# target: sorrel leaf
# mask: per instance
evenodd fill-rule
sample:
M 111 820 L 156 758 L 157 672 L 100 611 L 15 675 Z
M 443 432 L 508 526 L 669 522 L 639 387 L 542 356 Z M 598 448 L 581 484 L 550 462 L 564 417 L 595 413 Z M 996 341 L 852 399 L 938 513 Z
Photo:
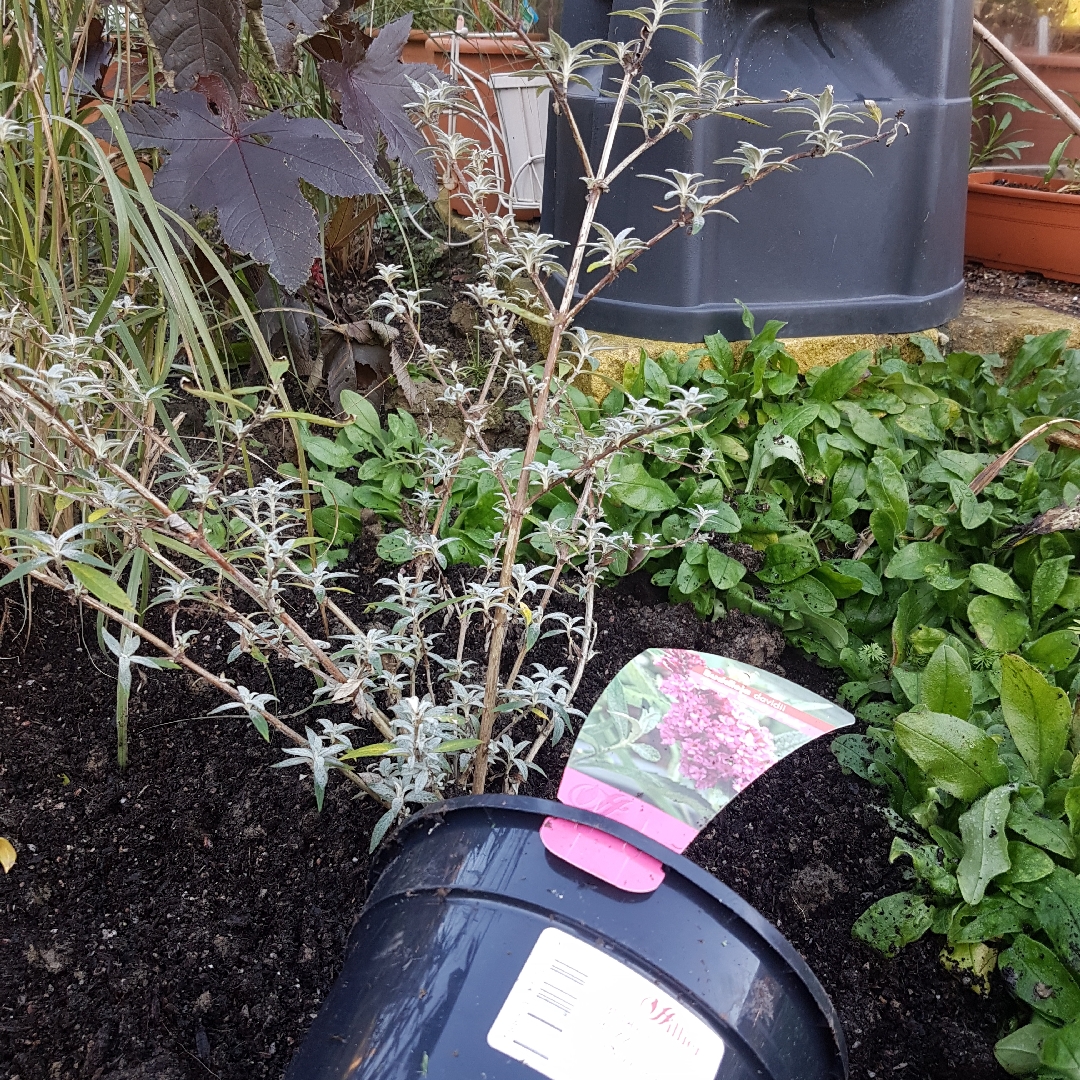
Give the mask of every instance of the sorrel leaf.
M 1033 1021 L 1000 1040 L 995 1046 L 995 1055 L 1002 1068 L 1012 1075 L 1022 1075 L 1035 1072 L 1039 1065 L 1039 1058 L 1042 1046 L 1046 1038 L 1056 1028 L 1039 1020 Z
M 1016 798 L 1013 803 L 1007 822 L 1007 827 L 1033 844 L 1068 859 L 1076 858 L 1075 843 L 1067 825 L 1060 821 L 1054 821 L 1033 812 L 1024 798 Z
M 277 111 L 249 122 L 237 116 L 213 114 L 202 94 L 160 94 L 158 109 L 137 103 L 121 120 L 135 148 L 157 147 L 170 155 L 154 177 L 154 195 L 160 202 L 187 216 L 192 205 L 205 212 L 216 209 L 222 237 L 229 246 L 268 266 L 272 275 L 287 289 L 296 290 L 306 282 L 312 262 L 319 254 L 318 226 L 314 209 L 300 191 L 300 179 L 331 195 L 341 196 L 378 193 L 385 190 L 369 161 L 374 147 L 358 135 L 318 118 L 290 118 Z
M 980 904 L 990 881 L 1010 868 L 1006 834 L 1006 824 L 1013 790 L 1012 786 L 1000 786 L 975 802 L 959 819 L 961 835 L 964 843 L 964 854 L 957 869 L 957 880 L 964 900 L 971 905 Z
M 1042 1014 L 1060 1020 L 1067 1020 L 1080 1011 L 1080 992 L 1073 978 L 1049 948 L 1024 934 L 1018 934 L 1012 946 L 1000 955 L 999 966 L 1005 980 L 1017 997 Z
M 1040 1050 L 1040 1063 L 1052 1071 L 1049 1075 L 1067 1080 L 1080 1080 L 1080 1021 L 1076 1021 L 1047 1035 Z
M 1080 883 L 1075 874 L 1061 867 L 1057 867 L 1050 876 L 1041 880 L 1034 888 L 1038 890 L 1035 910 L 1041 925 L 1053 945 L 1058 956 L 1074 974 L 1080 973 Z
M 411 29 L 412 15 L 406 15 L 386 25 L 369 48 L 365 49 L 361 41 L 342 42 L 342 61 L 325 61 L 319 67 L 325 85 L 340 96 L 343 122 L 347 128 L 361 135 L 370 147 L 375 147 L 380 130 L 385 137 L 387 155 L 409 169 L 416 184 L 424 194 L 433 199 L 438 195 L 435 171 L 429 158 L 420 152 L 427 142 L 410 120 L 405 108 L 418 98 L 409 81 L 442 76 L 434 66 L 401 63 L 401 54 Z
M 933 653 L 922 675 L 921 686 L 921 698 L 931 711 L 950 714 L 964 720 L 969 717 L 972 705 L 972 685 L 971 672 L 961 654 L 944 642 Z
M 931 928 L 932 910 L 922 897 L 908 892 L 902 892 L 885 897 L 875 903 L 862 914 L 853 926 L 853 935 L 888 957 L 893 957 L 906 945 L 919 939 Z
M 1001 702 L 1005 722 L 1022 757 L 1039 785 L 1045 787 L 1050 781 L 1066 743 L 1071 717 L 1069 699 L 1063 690 L 1050 684 L 1040 672 L 1018 656 L 1006 655 L 1001 660 Z
M 986 733 L 973 725 L 948 714 L 931 712 L 925 709 L 917 709 L 897 717 L 895 723 L 896 738 L 901 748 L 937 785 L 958 798 L 970 800 L 1007 781 L 1007 770 L 999 759 L 996 744 Z

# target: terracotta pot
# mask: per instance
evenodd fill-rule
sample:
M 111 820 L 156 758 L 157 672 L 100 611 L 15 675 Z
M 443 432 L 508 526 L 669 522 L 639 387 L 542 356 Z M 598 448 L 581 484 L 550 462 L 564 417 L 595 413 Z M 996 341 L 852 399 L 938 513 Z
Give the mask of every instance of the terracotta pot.
M 969 177 L 965 255 L 990 267 L 1020 272 L 1036 271 L 1050 278 L 1080 283 L 1080 195 L 1062 193 L 1058 189 L 1066 183 L 1057 179 L 1047 187 L 1039 177 L 996 172 L 977 172 Z
M 1049 113 L 1045 104 L 1022 81 L 1018 80 L 1000 89 L 1030 101 L 1040 112 L 1023 112 L 1003 106 L 997 106 L 994 111 L 1000 121 L 1009 110 L 1014 114 L 1007 140 L 1017 139 L 1032 142 L 1033 146 L 1022 150 L 1019 163 L 1046 165 L 1055 147 L 1071 133 L 1064 123 Z M 1018 55 L 1037 75 L 1068 102 L 1080 100 L 1080 53 L 1054 53 L 1041 55 L 1031 51 L 1020 50 Z M 1080 156 L 1080 136 L 1070 144 L 1066 154 L 1069 158 Z
M 495 89 L 505 76 L 531 69 L 535 65 L 532 56 L 516 37 L 483 35 L 478 34 L 459 39 L 458 60 L 472 78 L 477 94 L 494 129 L 510 139 L 520 139 L 524 137 L 516 123 L 508 123 L 508 118 L 500 115 Z M 402 61 L 433 64 L 445 72 L 450 72 L 454 35 L 447 33 L 431 33 L 413 30 L 403 51 Z M 538 145 L 514 148 L 508 157 L 508 147 L 496 136 L 495 141 L 501 160 L 504 190 L 508 190 L 513 177 L 522 175 L 521 161 L 544 149 L 542 139 Z M 457 131 L 466 137 L 475 139 L 483 146 L 490 146 L 493 140 L 482 127 L 465 117 L 458 117 L 455 122 Z M 518 207 L 516 214 L 520 219 L 539 215 L 538 199 L 536 209 Z M 465 208 L 457 200 L 452 200 L 452 208 L 461 214 Z M 542 174 L 542 162 L 537 171 L 537 180 Z M 517 164 L 511 165 L 510 156 L 515 158 Z M 535 142 L 535 130 L 531 140 Z

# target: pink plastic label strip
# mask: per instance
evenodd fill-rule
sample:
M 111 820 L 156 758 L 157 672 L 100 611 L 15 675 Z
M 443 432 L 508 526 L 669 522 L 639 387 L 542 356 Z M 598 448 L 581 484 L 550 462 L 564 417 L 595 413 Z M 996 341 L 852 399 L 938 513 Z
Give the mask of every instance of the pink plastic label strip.
M 547 850 L 606 882 L 629 892 L 642 893 L 654 891 L 665 877 L 662 863 L 624 842 L 590 827 L 561 819 L 547 818 L 541 829 L 541 838 Z M 697 835 L 697 830 L 653 806 L 606 783 L 567 767 L 559 789 L 559 799 L 565 804 L 592 811 L 633 828 L 680 854 Z

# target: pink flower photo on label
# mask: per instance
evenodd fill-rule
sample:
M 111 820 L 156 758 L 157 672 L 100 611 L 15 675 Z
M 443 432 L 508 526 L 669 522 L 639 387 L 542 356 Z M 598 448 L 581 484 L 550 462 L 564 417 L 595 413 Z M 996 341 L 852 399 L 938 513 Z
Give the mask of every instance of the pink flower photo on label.
M 738 794 L 777 760 L 772 733 L 760 723 L 757 713 L 741 700 L 697 686 L 683 673 L 685 666 L 679 657 L 666 653 L 656 662 L 666 670 L 674 671 L 660 682 L 660 690 L 672 703 L 659 726 L 660 737 L 665 745 L 679 744 L 681 751 L 680 771 L 699 790 L 708 790 L 726 783 Z

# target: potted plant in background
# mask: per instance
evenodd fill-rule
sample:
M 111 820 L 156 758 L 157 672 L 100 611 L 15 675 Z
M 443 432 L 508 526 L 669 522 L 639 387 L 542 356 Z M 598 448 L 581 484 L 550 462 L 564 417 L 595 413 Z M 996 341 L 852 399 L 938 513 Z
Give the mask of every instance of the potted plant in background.
M 1080 202 L 1074 164 L 1066 155 L 1073 139 L 1080 135 L 1080 118 L 1065 99 L 1051 87 L 1004 42 L 977 20 L 975 24 L 977 36 L 1011 68 L 1015 76 L 999 75 L 1000 65 L 986 66 L 976 58 L 972 80 L 975 136 L 968 198 L 965 254 L 971 259 L 996 268 L 1021 272 L 1034 271 L 1055 279 L 1080 282 Z M 1056 138 L 1040 168 L 1032 167 L 1024 156 L 1043 152 L 1039 144 L 1022 140 L 1004 141 L 1010 133 L 1013 107 L 1037 114 L 1038 119 L 1050 124 Z M 1040 50 L 1049 38 L 1049 16 L 1042 14 L 1035 20 Z M 1061 0 L 1061 25 L 1066 25 L 1074 8 L 1080 9 L 1080 0 Z M 976 171 L 977 166 L 1004 159 L 1019 160 L 1020 166 Z M 1001 91 L 1001 87 L 1011 80 L 1026 97 Z M 1036 109 L 1030 99 L 1038 100 L 1047 110 Z M 1011 4 L 1006 11 L 1014 13 L 1019 5 Z M 1003 21 L 1004 4 L 997 20 Z
M 1074 106 L 1080 101 L 1080 0 L 977 0 L 976 16 L 1041 79 Z M 1063 136 L 1060 122 L 1022 81 L 1013 89 L 1032 115 L 1024 117 L 1024 139 L 1028 141 L 1017 156 L 1018 163 L 1035 166 L 1045 165 Z M 996 102 L 993 116 L 1001 123 L 1015 106 L 1015 102 Z
M 524 74 L 534 67 L 534 60 L 515 33 L 501 32 L 490 26 L 479 3 L 418 3 L 391 2 L 372 6 L 372 27 L 383 24 L 409 9 L 414 15 L 414 26 L 402 54 L 403 62 L 432 64 L 461 84 L 467 91 L 466 106 L 444 121 L 464 137 L 474 139 L 496 151 L 495 172 L 501 186 L 501 200 L 520 218 L 538 217 L 542 199 L 543 165 L 547 128 L 548 96 L 543 90 L 547 82 Z M 531 35 L 536 41 L 546 38 L 547 27 L 557 19 L 561 0 L 520 0 L 521 25 L 537 31 Z M 461 214 L 465 209 L 451 198 L 451 207 Z

